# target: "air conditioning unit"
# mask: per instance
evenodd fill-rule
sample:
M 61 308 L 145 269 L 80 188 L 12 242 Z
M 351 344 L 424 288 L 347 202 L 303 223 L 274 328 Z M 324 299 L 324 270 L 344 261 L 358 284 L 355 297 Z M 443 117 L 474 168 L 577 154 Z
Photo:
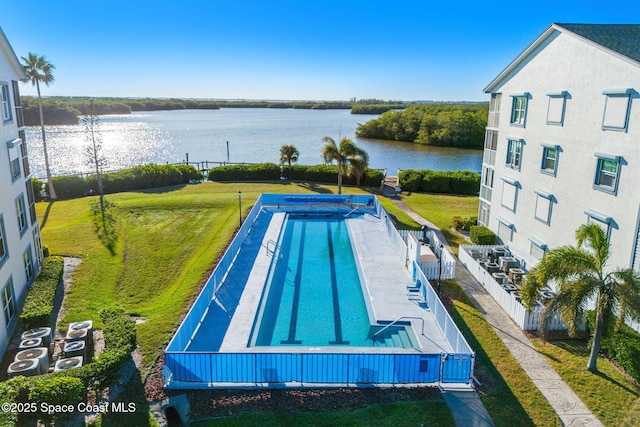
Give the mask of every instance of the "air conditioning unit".
M 85 338 L 92 342 L 93 336 L 93 323 L 90 319 L 85 321 L 77 322 L 70 323 L 68 328 L 67 337 L 72 331 L 77 331 L 86 330 Z
M 20 375 L 27 376 L 35 376 L 40 374 L 40 364 L 38 360 L 34 359 L 26 359 L 24 360 L 16 361 L 10 364 L 7 370 L 7 374 L 9 378 L 12 378 Z
M 52 332 L 51 328 L 47 327 L 39 327 L 41 328 L 36 328 L 28 330 L 22 333 L 21 339 L 26 340 L 38 338 L 42 338 L 42 347 L 49 347 L 52 339 Z
M 54 372 L 58 372 L 80 367 L 83 365 L 83 356 L 75 356 L 75 357 L 59 359 L 55 364 L 54 368 Z
M 20 351 L 17 353 L 14 359 L 15 362 L 31 359 L 37 360 L 39 363 L 39 372 L 42 374 L 47 373 L 49 369 L 49 349 L 45 347 L 39 347 Z
M 68 330 L 65 339 L 66 342 L 79 341 L 79 340 L 83 341 L 87 338 L 88 334 L 86 329 L 79 329 L 75 330 Z
M 81 356 L 84 358 L 86 357 L 86 342 L 82 340 L 72 341 L 65 343 L 63 350 L 63 354 L 65 358 Z
M 41 338 L 31 338 L 33 339 L 28 339 L 22 340 L 19 346 L 19 351 L 23 350 L 35 348 L 44 346 L 43 345 L 43 339 Z

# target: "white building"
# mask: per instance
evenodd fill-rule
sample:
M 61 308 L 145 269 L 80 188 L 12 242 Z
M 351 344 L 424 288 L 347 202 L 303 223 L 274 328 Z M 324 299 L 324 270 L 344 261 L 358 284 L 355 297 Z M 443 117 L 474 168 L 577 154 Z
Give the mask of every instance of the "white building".
M 479 222 L 489 227 L 529 268 L 537 263 L 546 250 L 565 245 L 575 245 L 575 230 L 582 224 L 592 221 L 599 223 L 609 232 L 612 246 L 611 267 L 640 267 L 640 35 L 640 25 L 552 24 L 484 89 L 491 94 L 489 118 L 486 134 L 480 197 Z
M 0 302 L 3 312 L 0 316 L 0 357 L 4 354 L 11 334 L 15 326 L 19 311 L 30 285 L 40 270 L 42 254 L 39 226 L 36 216 L 33 190 L 26 146 L 25 131 L 17 82 L 28 80 L 13 50 L 1 29 L 0 30 L 0 210 Z

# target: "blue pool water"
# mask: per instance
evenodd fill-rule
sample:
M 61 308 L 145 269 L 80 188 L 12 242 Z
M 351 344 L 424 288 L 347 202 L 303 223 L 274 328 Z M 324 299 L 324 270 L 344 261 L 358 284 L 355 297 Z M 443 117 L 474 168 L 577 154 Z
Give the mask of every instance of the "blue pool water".
M 372 331 L 380 330 L 371 326 L 364 299 L 360 280 L 344 215 L 290 215 L 286 221 L 278 247 L 274 252 L 270 274 L 258 315 L 257 330 L 254 346 L 334 346 L 339 345 L 372 346 Z M 379 345 L 410 346 L 409 339 L 395 343 L 390 339 L 388 344 L 378 343 Z M 399 328 L 392 328 L 397 334 Z

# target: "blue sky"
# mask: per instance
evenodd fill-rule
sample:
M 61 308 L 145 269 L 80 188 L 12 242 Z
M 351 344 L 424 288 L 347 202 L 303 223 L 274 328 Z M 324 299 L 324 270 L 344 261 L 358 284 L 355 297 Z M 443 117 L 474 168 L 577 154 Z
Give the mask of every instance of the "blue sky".
M 351 1 L 347 0 L 297 1 L 115 0 L 80 1 L 76 0 L 0 0 L 0 24 L 19 58 L 31 52 L 46 56 L 56 67 L 54 84 L 42 90 L 44 95 L 253 99 L 347 100 L 353 97 L 395 100 L 488 100 L 482 90 L 495 76 L 553 22 L 570 23 L 640 23 L 640 2 L 636 0 L 586 0 L 492 1 Z M 30 85 L 23 85 L 21 91 L 25 95 L 36 94 Z

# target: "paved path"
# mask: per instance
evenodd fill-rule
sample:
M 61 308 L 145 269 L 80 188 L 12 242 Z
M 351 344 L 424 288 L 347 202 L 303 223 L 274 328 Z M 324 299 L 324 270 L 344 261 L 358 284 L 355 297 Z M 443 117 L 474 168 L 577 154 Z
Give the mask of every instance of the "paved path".
M 457 262 L 456 269 L 456 279 L 462 288 L 478 309 L 484 314 L 485 318 L 504 343 L 515 358 L 555 410 L 564 426 L 599 426 L 603 425 L 566 383 L 562 379 L 544 357 L 536 349 L 520 329 L 466 269 L 463 265 Z M 418 215 L 398 199 L 392 199 L 395 204 L 417 222 L 434 230 L 442 242 L 446 241 L 438 227 Z M 467 399 L 470 403 L 459 410 L 467 408 L 471 415 L 466 416 L 474 419 L 478 418 L 477 408 L 474 399 Z M 489 425 L 487 424 L 459 424 L 456 418 L 457 425 Z M 447 242 L 446 248 L 451 250 Z

